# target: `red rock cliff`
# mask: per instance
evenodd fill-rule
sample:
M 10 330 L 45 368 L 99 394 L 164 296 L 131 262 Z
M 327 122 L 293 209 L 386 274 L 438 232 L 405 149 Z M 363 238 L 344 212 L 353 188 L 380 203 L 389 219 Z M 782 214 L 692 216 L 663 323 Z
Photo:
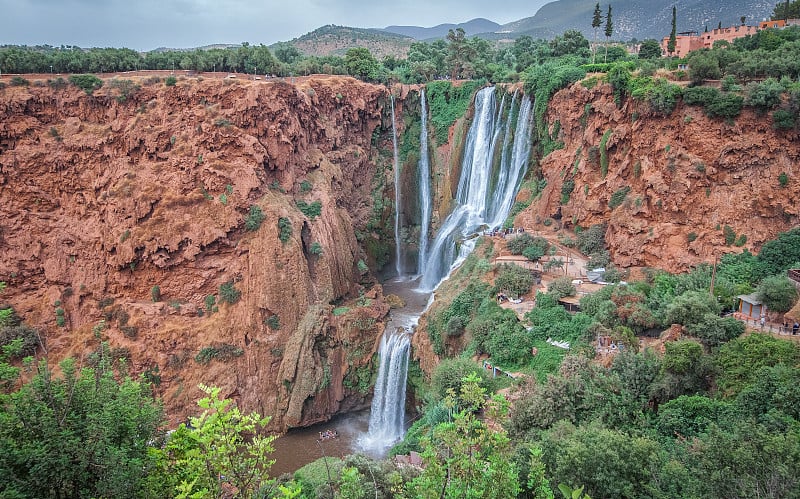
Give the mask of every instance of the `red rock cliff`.
M 589 90 L 578 83 L 555 94 L 549 105 L 546 118 L 552 130 L 556 122 L 560 124 L 557 140 L 564 143 L 564 148 L 548 155 L 540 164 L 547 185 L 539 200 L 516 219 L 530 226 L 544 219 L 561 216 L 562 224 L 587 226 L 598 223 L 607 223 L 606 238 L 614 263 L 623 267 L 648 266 L 681 272 L 700 262 L 713 262 L 715 257 L 737 249 L 726 244 L 723 232 L 726 225 L 732 228 L 739 243 L 755 252 L 763 242 L 800 223 L 800 181 L 798 135 L 796 131 L 775 131 L 769 114 L 760 115 L 748 107 L 732 122 L 705 117 L 702 108 L 681 104 L 667 117 L 651 114 L 647 104 L 628 98 L 619 109 L 615 104 L 610 85 L 603 83 Z M 574 181 L 574 189 L 565 205 L 561 206 L 561 191 L 564 181 Z M 630 187 L 621 205 L 613 208 L 608 204 L 614 193 Z M 607 155 L 607 172 L 604 176 L 601 155 Z M 783 187 L 779 180 L 782 173 L 787 175 L 788 183 Z M 607 134 L 604 153 L 601 140 Z
M 372 357 L 388 308 L 357 262 L 368 259 L 356 237 L 373 237 L 365 227 L 372 212 L 376 165 L 386 157 L 376 153 L 387 90 L 348 78 L 323 77 L 301 80 L 297 85 L 281 82 L 180 81 L 176 87 L 139 80 L 140 88 L 125 98 L 109 82 L 91 97 L 72 87 L 55 90 L 44 85 L 0 90 L 0 280 L 9 283 L 3 296 L 27 322 L 41 329 L 51 361 L 71 355 L 88 361 L 99 343 L 92 330 L 102 319 L 107 327 L 101 334 L 116 355 L 128 356 L 133 374 L 157 368 L 162 381 L 158 389 L 173 423 L 195 411 L 199 383 L 219 385 L 245 409 L 273 416 L 272 428 L 279 429 L 321 421 L 338 411 L 363 406 Z M 252 205 L 260 207 L 265 217 L 260 229 L 247 232 L 244 222 Z M 232 282 L 242 295 L 236 304 L 221 303 L 219 285 Z M 303 215 L 295 202 L 319 203 L 321 215 Z M 280 238 L 279 218 L 288 220 L 292 231 L 284 243 Z M 64 309 L 64 327 L 57 326 L 56 309 Z M 161 300 L 153 302 L 153 286 L 159 287 Z M 349 306 L 332 315 L 333 304 Z

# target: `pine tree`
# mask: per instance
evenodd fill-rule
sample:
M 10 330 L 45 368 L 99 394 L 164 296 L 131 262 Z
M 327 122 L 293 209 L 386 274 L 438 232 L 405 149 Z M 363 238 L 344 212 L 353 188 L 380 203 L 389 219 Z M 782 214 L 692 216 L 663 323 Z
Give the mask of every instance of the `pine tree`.
M 603 19 L 599 3 L 598 1 L 595 8 L 592 21 L 592 27 L 594 28 L 594 32 L 593 57 L 593 65 L 595 62 L 597 37 L 598 28 L 600 28 L 602 24 L 602 19 Z
M 604 62 L 607 62 L 608 43 L 610 42 L 610 38 L 613 34 L 612 8 L 609 4 L 608 11 L 606 17 L 605 31 L 604 33 L 606 38 L 606 42 L 605 55 Z
M 676 7 L 673 5 L 672 16 L 671 30 L 667 48 L 670 56 L 674 53 L 676 46 Z

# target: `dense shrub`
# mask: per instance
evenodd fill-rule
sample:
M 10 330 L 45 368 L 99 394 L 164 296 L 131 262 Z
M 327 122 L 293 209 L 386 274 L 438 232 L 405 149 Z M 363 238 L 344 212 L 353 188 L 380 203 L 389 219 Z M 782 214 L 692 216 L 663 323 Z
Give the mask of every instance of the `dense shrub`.
M 219 290 L 219 294 L 220 300 L 231 304 L 238 302 L 241 296 L 241 291 L 236 289 L 233 281 L 229 281 L 220 285 Z
M 530 271 L 515 264 L 502 264 L 499 269 L 499 273 L 495 281 L 494 293 L 505 293 L 513 297 L 517 297 L 526 294 L 530 291 L 534 281 L 533 276 Z
M 281 216 L 278 221 L 279 234 L 279 238 L 281 242 L 286 243 L 289 239 L 291 237 L 292 231 L 291 221 L 287 218 Z
M 249 231 L 256 231 L 261 225 L 265 217 L 260 207 L 256 205 L 251 205 L 250 209 L 245 221 L 245 229 Z
M 615 191 L 609 199 L 608 206 L 612 210 L 621 205 L 624 201 L 631 189 L 630 186 L 626 186 L 616 191 Z
M 577 234 L 577 247 L 584 255 L 590 255 L 601 251 L 605 249 L 605 235 L 606 229 L 604 225 L 596 224 L 587 229 L 582 231 Z
M 684 102 L 688 105 L 696 105 L 703 106 L 717 99 L 721 93 L 716 87 L 701 86 L 696 86 L 685 89 L 683 96 Z
M 780 274 L 764 278 L 759 285 L 757 291 L 757 298 L 766 305 L 767 309 L 781 313 L 786 312 L 791 309 L 797 299 L 797 290 L 792 282 L 784 275 Z
M 296 205 L 301 212 L 307 217 L 311 220 L 313 220 L 321 214 L 322 205 L 320 201 L 315 201 L 309 204 L 302 200 L 296 202 Z
M 552 281 L 548 286 L 548 292 L 553 295 L 558 299 L 569 296 L 572 296 L 576 294 L 576 289 L 572 282 L 571 278 L 567 276 L 562 276 Z
M 69 77 L 70 82 L 77 87 L 83 90 L 86 94 L 91 95 L 96 90 L 103 86 L 103 81 L 95 75 L 91 74 L 74 74 Z
M 761 82 L 754 82 L 747 85 L 745 89 L 747 94 L 746 105 L 755 107 L 762 111 L 765 111 L 776 106 L 780 103 L 781 98 L 784 88 L 778 81 L 773 78 L 769 78 Z
M 733 118 L 739 115 L 742 109 L 744 100 L 741 96 L 731 93 L 720 93 L 718 97 L 705 105 L 705 111 L 708 116 L 713 118 L 718 117 L 729 119 Z

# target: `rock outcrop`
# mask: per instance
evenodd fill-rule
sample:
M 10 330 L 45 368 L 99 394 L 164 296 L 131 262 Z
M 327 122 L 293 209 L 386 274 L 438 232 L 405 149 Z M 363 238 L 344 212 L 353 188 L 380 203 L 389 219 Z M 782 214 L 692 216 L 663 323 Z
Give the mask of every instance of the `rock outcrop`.
M 707 118 L 702 108 L 681 103 L 668 117 L 652 114 L 647 103 L 626 98 L 619 108 L 615 103 L 610 84 L 600 84 L 590 89 L 578 83 L 555 94 L 549 105 L 546 119 L 552 131 L 560 126 L 556 139 L 565 145 L 541 160 L 541 172 L 548 183 L 540 198 L 516 219 L 524 225 L 532 226 L 547 219 L 558 219 L 566 227 L 607 224 L 606 238 L 614 264 L 623 267 L 656 267 L 674 271 L 684 271 L 701 262 L 713 263 L 715 258 L 726 252 L 738 251 L 737 246 L 757 251 L 764 242 L 800 223 L 800 154 L 797 131 L 778 131 L 773 129 L 771 116 L 747 108 L 733 121 Z M 561 205 L 562 185 L 571 181 L 574 186 L 568 201 Z M 781 183 L 782 173 L 789 182 Z M 729 241 L 725 240 L 726 225 Z
M 0 279 L 9 285 L 3 296 L 27 322 L 41 330 L 51 362 L 70 355 L 89 362 L 101 339 L 108 342 L 114 355 L 128 357 L 132 374 L 145 372 L 155 380 L 173 424 L 195 411 L 199 383 L 220 386 L 244 408 L 272 416 L 272 427 L 278 430 L 323 420 L 339 411 L 366 406 L 370 365 L 388 308 L 360 260 L 371 261 L 364 241 L 377 238 L 368 227 L 369 219 L 385 215 L 374 203 L 385 195 L 374 187 L 385 185 L 378 166 L 392 167 L 377 151 L 392 142 L 385 132 L 387 89 L 340 77 L 318 77 L 297 81 L 230 82 L 188 79 L 170 87 L 151 79 L 134 81 L 140 88 L 125 93 L 111 80 L 92 96 L 73 88 L 9 87 L 0 91 Z M 265 218 L 257 230 L 246 230 L 245 221 L 255 209 Z

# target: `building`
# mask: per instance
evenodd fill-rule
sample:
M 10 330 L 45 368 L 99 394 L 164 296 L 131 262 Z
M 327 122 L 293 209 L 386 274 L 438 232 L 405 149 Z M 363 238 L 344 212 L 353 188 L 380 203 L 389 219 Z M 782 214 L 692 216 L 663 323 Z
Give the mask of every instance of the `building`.
M 739 299 L 738 311 L 743 317 L 746 320 L 757 320 L 766 313 L 766 307 L 764 307 L 761 301 L 760 302 L 754 293 L 749 295 L 740 295 L 736 297 Z
M 685 57 L 689 52 L 705 48 L 712 49 L 715 42 L 722 41 L 731 42 L 736 39 L 749 35 L 755 34 L 762 28 L 755 26 L 739 25 L 716 29 L 699 34 L 695 31 L 685 32 L 679 33 L 676 37 L 675 51 L 671 54 L 678 57 Z M 667 48 L 669 41 L 669 37 L 664 37 L 661 42 L 662 52 L 666 55 L 670 55 Z
M 800 19 L 783 19 L 779 20 L 775 20 L 763 21 L 759 24 L 758 30 L 770 29 L 782 29 L 789 26 L 796 26 L 800 25 Z

